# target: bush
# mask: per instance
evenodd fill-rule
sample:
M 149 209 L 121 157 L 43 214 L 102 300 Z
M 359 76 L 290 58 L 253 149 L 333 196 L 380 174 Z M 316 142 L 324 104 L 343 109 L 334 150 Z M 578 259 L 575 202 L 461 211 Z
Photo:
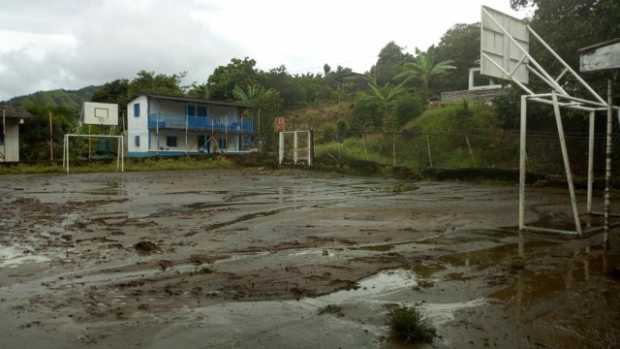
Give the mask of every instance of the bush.
M 390 311 L 390 327 L 392 332 L 397 338 L 405 343 L 432 343 L 437 334 L 435 329 L 423 319 L 421 315 L 417 309 L 412 307 L 399 307 Z

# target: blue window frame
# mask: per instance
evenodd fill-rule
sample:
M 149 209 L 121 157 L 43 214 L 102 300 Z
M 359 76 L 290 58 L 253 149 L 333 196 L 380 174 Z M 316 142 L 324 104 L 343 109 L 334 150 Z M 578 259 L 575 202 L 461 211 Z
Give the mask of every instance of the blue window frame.
M 197 116 L 200 117 L 207 117 L 207 107 L 203 106 L 198 106 L 197 109 Z
M 139 148 L 140 146 L 140 136 L 135 136 L 134 141 L 134 143 L 135 147 Z
M 139 117 L 140 115 L 140 104 L 138 103 L 136 103 L 133 105 L 134 117 Z

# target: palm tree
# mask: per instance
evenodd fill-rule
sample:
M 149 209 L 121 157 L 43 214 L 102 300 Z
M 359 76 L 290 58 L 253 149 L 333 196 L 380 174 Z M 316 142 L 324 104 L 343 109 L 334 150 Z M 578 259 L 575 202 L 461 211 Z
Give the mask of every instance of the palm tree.
M 417 79 L 421 80 L 423 85 L 425 96 L 427 99 L 430 92 L 430 84 L 433 78 L 446 73 L 449 71 L 456 69 L 452 60 L 447 60 L 436 62 L 433 56 L 432 51 L 422 52 L 416 49 L 417 56 L 416 57 L 415 62 L 411 62 L 403 64 L 403 71 L 396 76 L 397 79 L 403 79 L 403 84 L 413 79 Z
M 370 96 L 377 101 L 380 107 L 385 128 L 392 133 L 392 164 L 394 168 L 396 165 L 396 135 L 399 126 L 390 110 L 390 106 L 393 101 L 403 93 L 405 92 L 405 88 L 403 86 L 406 81 L 404 81 L 398 85 L 393 85 L 388 83 L 383 86 L 379 86 L 376 79 L 376 76 L 369 76 L 365 79 L 368 81 L 368 85 L 372 93 Z M 364 145 L 367 158 L 366 140 L 364 137 Z
M 271 88 L 267 89 L 255 84 L 249 84 L 245 90 L 239 86 L 236 86 L 233 90 L 233 97 L 247 105 L 256 113 L 258 126 L 257 129 L 259 148 L 263 147 L 262 146 L 261 112 L 263 108 L 263 101 L 268 101 L 272 99 L 273 95 L 278 94 L 278 92 Z

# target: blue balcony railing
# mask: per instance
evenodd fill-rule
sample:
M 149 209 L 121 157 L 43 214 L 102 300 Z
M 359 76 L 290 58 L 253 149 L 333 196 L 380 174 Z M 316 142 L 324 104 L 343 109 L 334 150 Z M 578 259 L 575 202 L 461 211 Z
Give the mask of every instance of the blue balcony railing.
M 240 120 L 226 122 L 226 120 L 221 118 L 214 118 L 202 116 L 190 116 L 188 117 L 176 115 L 151 114 L 148 118 L 148 127 L 151 129 L 185 129 L 186 127 L 191 130 L 204 130 L 236 133 L 234 132 L 247 133 L 255 133 L 253 120 L 248 118 L 244 118 Z

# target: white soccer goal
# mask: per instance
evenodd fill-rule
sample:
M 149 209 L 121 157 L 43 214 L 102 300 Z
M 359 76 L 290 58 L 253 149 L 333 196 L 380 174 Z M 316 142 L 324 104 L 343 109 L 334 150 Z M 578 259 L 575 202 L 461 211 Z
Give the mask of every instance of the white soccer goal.
M 313 133 L 310 129 L 304 131 L 285 131 L 279 133 L 279 151 L 278 164 L 281 166 L 288 162 L 296 165 L 303 162 L 306 166 L 311 167 L 313 158 Z
M 124 161 L 125 161 L 124 154 L 124 136 L 120 135 L 97 135 L 75 134 L 65 134 L 64 138 L 63 151 L 63 167 L 66 171 L 67 175 L 70 171 L 70 138 L 88 138 L 90 142 L 90 138 L 117 139 L 117 146 L 116 169 L 121 172 L 125 172 Z

